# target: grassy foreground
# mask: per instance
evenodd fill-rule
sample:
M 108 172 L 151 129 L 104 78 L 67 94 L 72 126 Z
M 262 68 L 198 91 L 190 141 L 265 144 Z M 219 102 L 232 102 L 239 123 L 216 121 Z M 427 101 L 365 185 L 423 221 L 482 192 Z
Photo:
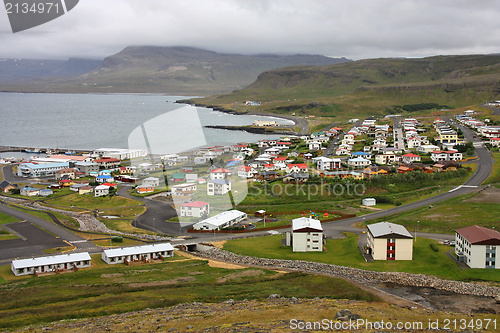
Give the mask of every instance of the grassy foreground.
M 134 266 L 104 264 L 98 255 L 93 257 L 93 268 L 85 269 L 72 273 L 41 277 L 14 277 L 9 266 L 0 267 L 0 275 L 9 281 L 0 284 L 0 296 L 3 301 L 0 305 L 0 329 L 9 329 L 67 319 L 94 317 L 152 308 L 164 307 L 186 302 L 221 302 L 230 298 L 235 300 L 252 299 L 262 300 L 275 293 L 288 297 L 299 297 L 308 298 L 319 297 L 378 301 L 378 298 L 341 279 L 323 276 L 316 276 L 299 273 L 281 273 L 267 270 L 250 268 L 237 270 L 210 267 L 205 260 L 185 260 L 178 256 L 163 263 Z
M 377 261 L 369 263 L 365 262 L 357 246 L 358 237 L 351 233 L 347 233 L 347 238 L 343 239 L 327 240 L 325 245 L 326 251 L 320 252 L 293 252 L 291 248 L 281 245 L 282 235 L 276 235 L 256 238 L 229 240 L 224 245 L 224 250 L 239 254 L 265 258 L 302 260 L 354 267 L 367 270 L 380 271 L 394 271 L 414 273 L 420 273 L 437 276 L 441 278 L 467 281 L 471 280 L 500 281 L 500 272 L 496 270 L 485 270 L 477 269 L 463 270 L 450 259 L 446 253 L 452 247 L 437 244 L 436 241 L 424 238 L 418 238 L 414 244 L 413 261 Z M 430 246 L 431 242 L 438 246 L 439 252 L 434 252 Z

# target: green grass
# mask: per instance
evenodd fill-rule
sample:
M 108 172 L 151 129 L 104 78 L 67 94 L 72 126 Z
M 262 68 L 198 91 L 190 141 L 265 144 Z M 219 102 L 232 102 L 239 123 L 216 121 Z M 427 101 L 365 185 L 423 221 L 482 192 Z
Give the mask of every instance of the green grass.
M 489 228 L 498 227 L 500 220 L 500 206 L 497 199 L 488 199 L 487 194 L 483 193 L 472 193 L 434 204 L 429 208 L 428 206 L 409 211 L 396 214 L 375 221 L 389 221 L 403 225 L 413 231 L 418 221 L 420 231 L 426 232 L 454 234 L 454 230 L 473 225 L 477 225 Z
M 140 202 L 130 199 L 118 196 L 95 197 L 87 195 L 81 195 L 74 193 L 69 195 L 46 200 L 47 204 L 60 206 L 71 207 L 73 206 L 86 209 L 97 209 L 99 210 L 113 208 L 128 206 L 136 206 L 141 204 Z
M 19 221 L 19 220 L 14 217 L 8 215 L 0 212 L 0 225 L 5 224 L 7 224 Z
M 77 272 L 36 278 L 32 277 L 14 278 L 8 266 L 0 267 L 0 276 L 11 280 L 0 285 L 0 296 L 3 300 L 0 306 L 0 328 L 12 330 L 23 326 L 41 324 L 66 319 L 93 317 L 151 308 L 163 307 L 179 303 L 196 301 L 207 302 L 219 302 L 231 298 L 235 300 L 252 299 L 264 299 L 271 294 L 277 293 L 286 297 L 323 297 L 374 301 L 378 299 L 343 280 L 325 276 L 315 276 L 302 273 L 291 273 L 283 274 L 267 270 L 251 268 L 236 270 L 209 267 L 206 261 L 197 260 L 181 261 L 169 260 L 163 263 L 136 266 L 114 265 L 104 265 L 98 255 L 93 257 L 94 269 L 83 269 Z
M 377 261 L 370 263 L 365 262 L 357 246 L 358 236 L 347 232 L 347 239 L 326 240 L 325 252 L 293 252 L 291 248 L 281 244 L 282 235 L 268 236 L 256 238 L 229 240 L 224 245 L 224 250 L 238 254 L 266 258 L 296 260 L 302 260 L 353 267 L 367 270 L 380 271 L 392 271 L 427 274 L 437 276 L 441 278 L 467 281 L 471 280 L 500 281 L 500 271 L 475 269 L 463 270 L 445 254 L 451 247 L 442 245 L 438 245 L 436 241 L 424 238 L 418 238 L 414 244 L 413 261 Z M 434 252 L 430 246 L 431 242 L 438 246 L 439 252 Z
M 483 184 L 491 184 L 500 183 L 500 152 L 494 152 L 496 153 L 492 153 L 492 156 L 495 161 L 495 163 L 493 163 L 493 168 L 491 174 L 485 181 Z

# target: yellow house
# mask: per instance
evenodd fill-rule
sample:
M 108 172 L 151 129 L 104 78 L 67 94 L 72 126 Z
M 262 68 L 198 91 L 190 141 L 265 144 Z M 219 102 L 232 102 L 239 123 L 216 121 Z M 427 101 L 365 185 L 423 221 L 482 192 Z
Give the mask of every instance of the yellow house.
M 366 249 L 367 253 L 371 255 L 374 260 L 412 260 L 413 248 L 413 237 L 404 226 L 388 222 L 379 222 L 368 226 Z

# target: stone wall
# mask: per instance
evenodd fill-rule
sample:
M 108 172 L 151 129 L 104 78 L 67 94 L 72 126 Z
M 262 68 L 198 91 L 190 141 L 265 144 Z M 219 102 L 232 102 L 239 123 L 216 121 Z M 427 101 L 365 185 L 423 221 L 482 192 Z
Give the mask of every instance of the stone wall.
M 380 272 L 364 270 L 350 267 L 320 263 L 295 260 L 269 259 L 238 255 L 220 249 L 215 247 L 211 247 L 203 251 L 197 252 L 201 257 L 246 265 L 297 270 L 310 273 L 324 274 L 355 281 L 364 284 L 393 283 L 400 285 L 418 287 L 425 287 L 448 291 L 460 294 L 467 294 L 479 296 L 494 297 L 500 295 L 500 287 L 487 286 L 474 283 L 440 279 L 430 275 L 396 272 Z

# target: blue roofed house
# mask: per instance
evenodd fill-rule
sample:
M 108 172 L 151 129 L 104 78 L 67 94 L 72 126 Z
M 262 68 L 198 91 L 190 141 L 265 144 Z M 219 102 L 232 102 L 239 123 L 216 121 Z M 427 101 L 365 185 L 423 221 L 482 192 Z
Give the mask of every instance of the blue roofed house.
M 22 163 L 18 165 L 18 170 L 17 175 L 21 177 L 32 177 L 55 176 L 56 171 L 67 168 L 69 168 L 69 162 L 61 162 L 59 163 L 43 163 L 39 164 L 31 163 Z
M 30 186 L 26 186 L 20 189 L 20 194 L 24 196 L 38 196 L 39 194 L 39 189 L 34 188 Z
M 361 157 L 367 159 L 371 159 L 371 153 L 367 152 L 363 152 L 360 151 L 356 152 L 352 152 L 350 155 L 351 158 Z
M 108 183 L 114 182 L 114 178 L 112 176 L 108 175 L 100 175 L 96 177 L 96 181 L 99 183 L 105 183 L 110 182 Z

